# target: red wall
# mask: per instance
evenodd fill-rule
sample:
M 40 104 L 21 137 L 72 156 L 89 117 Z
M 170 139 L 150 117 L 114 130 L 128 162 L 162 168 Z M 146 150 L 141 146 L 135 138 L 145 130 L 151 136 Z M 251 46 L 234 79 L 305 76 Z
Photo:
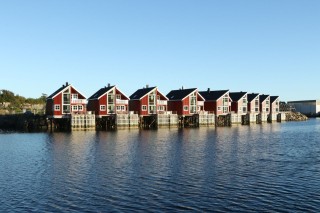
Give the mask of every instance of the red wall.
M 63 109 L 62 104 L 62 93 L 58 94 L 54 99 L 54 105 L 58 104 L 59 106 L 60 104 L 60 111 L 54 111 L 54 116 L 61 116 L 62 114 Z

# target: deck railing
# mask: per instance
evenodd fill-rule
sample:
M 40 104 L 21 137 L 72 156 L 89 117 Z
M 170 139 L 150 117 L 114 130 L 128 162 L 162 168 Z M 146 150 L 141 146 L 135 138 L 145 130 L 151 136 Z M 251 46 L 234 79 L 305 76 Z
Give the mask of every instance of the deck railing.
M 160 105 L 167 105 L 167 101 L 165 100 L 157 100 L 157 104 Z
M 87 100 L 85 99 L 71 99 L 71 103 L 74 104 L 86 104 L 87 102 Z
M 128 105 L 128 100 L 126 100 L 116 99 L 116 104 L 121 104 Z

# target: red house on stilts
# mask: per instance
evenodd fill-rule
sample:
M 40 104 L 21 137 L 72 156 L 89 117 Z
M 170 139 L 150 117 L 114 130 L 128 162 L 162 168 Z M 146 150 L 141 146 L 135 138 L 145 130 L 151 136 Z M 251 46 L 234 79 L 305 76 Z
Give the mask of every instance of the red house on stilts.
M 56 91 L 49 96 L 46 101 L 46 114 L 48 118 L 70 118 L 71 114 L 85 114 L 87 110 L 86 109 L 86 105 L 87 101 L 84 95 L 82 94 L 70 84 L 67 82 L 66 84 L 61 87 Z

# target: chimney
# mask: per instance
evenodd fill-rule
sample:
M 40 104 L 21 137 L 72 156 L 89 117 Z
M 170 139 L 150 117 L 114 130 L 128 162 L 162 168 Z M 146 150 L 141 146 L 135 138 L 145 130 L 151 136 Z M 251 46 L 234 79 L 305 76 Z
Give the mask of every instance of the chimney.
M 68 84 L 70 83 L 66 82 L 66 86 L 70 85 Z
M 210 88 L 209 88 L 207 90 L 210 94 Z
M 110 83 L 108 83 L 108 87 L 110 87 Z
M 182 90 L 185 88 L 182 86 L 181 89 Z
M 150 85 L 146 84 L 146 88 L 149 88 L 149 86 Z

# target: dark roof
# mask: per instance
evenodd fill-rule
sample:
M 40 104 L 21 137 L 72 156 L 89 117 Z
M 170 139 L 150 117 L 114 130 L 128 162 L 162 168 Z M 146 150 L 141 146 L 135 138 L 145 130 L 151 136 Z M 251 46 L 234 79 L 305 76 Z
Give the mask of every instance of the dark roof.
M 260 102 L 261 103 L 263 102 L 269 97 L 271 96 L 267 95 L 261 95 L 259 96 Z
M 139 89 L 134 93 L 130 96 L 131 101 L 132 100 L 139 100 L 150 92 L 157 87 L 150 87 L 148 88 Z
M 47 99 L 51 99 L 58 94 L 68 87 L 72 85 L 71 84 L 67 84 L 65 85 L 64 85 L 57 90 L 49 96 L 48 95 Z
M 246 92 L 230 92 L 229 95 L 232 100 L 233 101 L 237 102 L 238 101 L 246 94 L 248 93 Z
M 278 100 L 279 96 L 270 96 L 270 101 L 272 104 L 275 100 L 276 101 L 277 98 Z
M 182 100 L 192 93 L 193 92 L 197 90 L 196 88 L 191 88 L 193 89 L 186 89 L 174 90 L 170 91 L 167 95 L 167 98 L 170 100 Z
M 248 101 L 248 102 L 252 102 L 258 95 L 259 97 L 259 93 L 252 93 L 247 95 Z
M 199 92 L 200 94 L 205 100 L 210 101 L 215 101 L 219 99 L 228 92 L 230 91 L 228 90 L 217 90 L 215 91 L 203 91 Z
M 111 87 L 106 87 L 102 88 L 95 93 L 90 97 L 89 96 L 89 100 L 92 99 L 97 99 L 101 96 L 106 93 L 110 90 L 116 86 L 109 86 Z

